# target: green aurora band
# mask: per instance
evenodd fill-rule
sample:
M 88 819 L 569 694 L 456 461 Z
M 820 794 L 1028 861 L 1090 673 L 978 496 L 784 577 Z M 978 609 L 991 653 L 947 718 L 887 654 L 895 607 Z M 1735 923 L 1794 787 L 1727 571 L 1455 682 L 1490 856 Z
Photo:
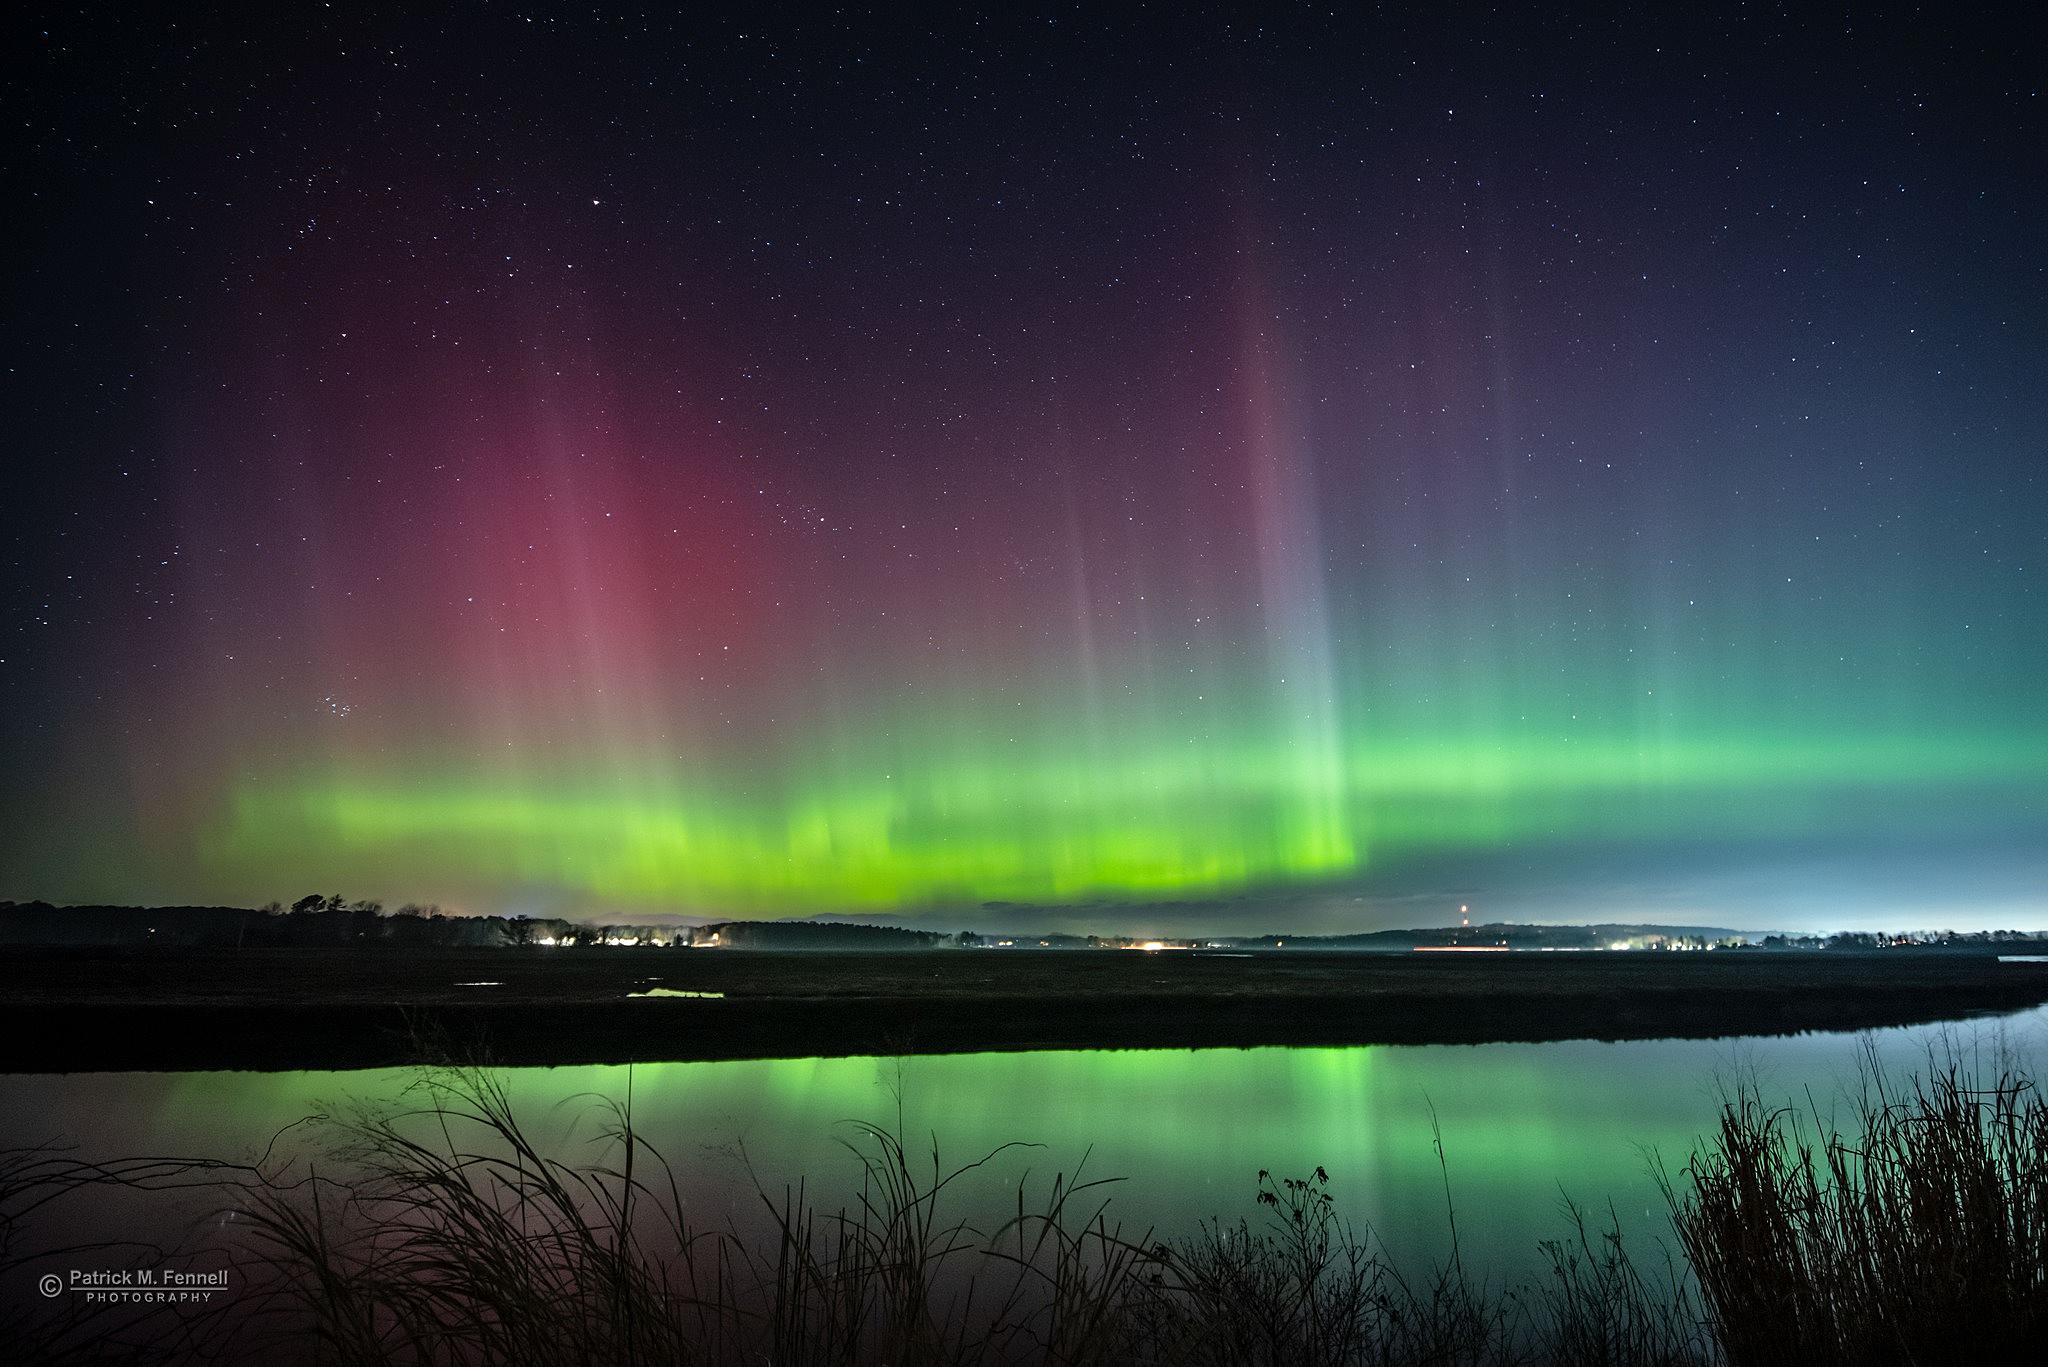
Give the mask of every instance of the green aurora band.
M 723 777 L 603 785 L 371 780 L 242 787 L 216 854 L 225 859 L 338 872 L 356 860 L 427 883 L 448 867 L 487 869 L 504 882 L 578 889 L 608 900 L 761 910 L 898 907 L 987 900 L 1066 901 L 1196 897 L 1334 880 L 1363 872 L 1378 855 L 1488 850 L 1523 841 L 1779 837 L 1827 831 L 1860 794 L 1919 793 L 1923 828 L 1956 793 L 2025 794 L 2048 766 L 2048 745 L 2001 736 L 1747 737 L 1656 743 L 1616 740 L 1357 746 L 1338 758 L 1261 747 L 934 765 L 881 782 L 821 784 L 778 796 Z

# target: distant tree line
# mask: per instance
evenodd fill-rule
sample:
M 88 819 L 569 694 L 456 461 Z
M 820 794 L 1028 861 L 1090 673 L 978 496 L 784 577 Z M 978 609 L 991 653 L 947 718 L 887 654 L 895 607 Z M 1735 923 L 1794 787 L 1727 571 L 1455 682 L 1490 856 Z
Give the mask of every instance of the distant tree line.
M 1923 948 L 1973 950 L 2015 946 L 2040 947 L 2048 937 L 2041 932 L 2001 929 L 1971 932 L 1939 931 L 1897 933 L 1881 932 L 1842 932 L 1825 936 L 1776 934 L 1764 936 L 1759 942 L 1760 948 L 1771 949 L 1874 950 L 1896 948 Z
M 43 902 L 0 902 L 0 945 L 163 945 L 193 947 L 492 947 L 524 944 L 599 931 L 560 920 L 517 917 L 449 915 L 434 906 L 408 903 L 388 913 L 380 902 L 316 894 L 300 898 L 288 909 L 276 901 L 259 908 L 204 906 L 149 908 L 99 905 L 57 906 Z
M 716 923 L 693 928 L 687 932 L 688 942 L 695 947 L 788 950 L 904 950 L 936 948 L 954 939 L 945 933 L 851 923 L 802 921 L 740 921 Z
M 673 928 L 623 924 L 585 924 L 557 918 L 451 914 L 432 904 L 406 903 L 390 910 L 376 900 L 315 893 L 300 897 L 288 906 L 274 901 L 260 908 L 193 906 L 155 908 L 0 901 L 0 945 L 240 947 L 390 947 L 683 946 L 799 950 L 895 950 L 931 948 L 950 943 L 953 937 L 936 932 L 832 922 L 726 922 L 700 927 Z

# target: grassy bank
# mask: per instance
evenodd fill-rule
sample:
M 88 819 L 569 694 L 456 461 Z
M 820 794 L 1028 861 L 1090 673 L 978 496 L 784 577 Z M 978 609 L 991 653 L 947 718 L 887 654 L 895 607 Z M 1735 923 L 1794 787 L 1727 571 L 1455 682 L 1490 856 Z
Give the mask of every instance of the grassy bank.
M 448 1040 L 513 1065 L 1079 1048 L 1394 1044 L 1704 1037 L 1870 1029 L 2021 1010 L 2048 1001 L 2048 963 L 2000 963 L 1995 955 L 1904 951 L 1440 955 L 929 951 L 915 954 L 783 954 L 736 951 L 534 948 L 477 950 L 24 950 L 0 960 L 0 1072 L 166 1069 L 328 1069 L 416 1064 L 420 1036 Z M 640 997 L 651 990 L 707 995 Z
M 1020 1159 L 1007 1147 L 954 1166 L 891 1127 L 860 1126 L 847 1136 L 863 1178 L 850 1204 L 825 1208 L 802 1187 L 756 1182 L 767 1238 L 692 1226 L 669 1162 L 635 1132 L 630 1097 L 603 1101 L 604 1150 L 581 1164 L 542 1152 L 493 1073 L 465 1070 L 424 1072 L 404 1103 L 324 1118 L 311 1162 L 243 1167 L 146 1158 L 95 1166 L 40 1152 L 0 1160 L 0 1216 L 9 1285 L 43 1264 L 21 1245 L 27 1229 L 81 1190 L 195 1188 L 217 1195 L 225 1211 L 199 1242 L 235 1279 L 236 1294 L 201 1309 L 12 1303 L 1 1333 L 38 1361 L 314 1361 L 338 1363 L 1091 1364 L 1931 1363 L 2024 1361 L 2048 1329 L 2048 1110 L 2027 1076 L 1977 1076 L 1951 1065 L 1899 1082 L 1872 1067 L 1850 1114 L 1767 1106 L 1754 1087 L 1731 1096 L 1716 1132 L 1664 1184 L 1673 1237 L 1670 1255 L 1625 1247 L 1617 1230 L 1569 1210 L 1536 1282 L 1504 1288 L 1474 1277 L 1457 1254 L 1458 1212 L 1445 1185 L 1450 1256 L 1421 1270 L 1344 1217 L 1330 1173 L 1255 1176 L 1244 1213 L 1165 1241 L 1114 1223 L 1108 1184 L 1079 1173 L 1016 1185 L 1013 1213 L 990 1226 L 958 1217 L 960 1183 Z

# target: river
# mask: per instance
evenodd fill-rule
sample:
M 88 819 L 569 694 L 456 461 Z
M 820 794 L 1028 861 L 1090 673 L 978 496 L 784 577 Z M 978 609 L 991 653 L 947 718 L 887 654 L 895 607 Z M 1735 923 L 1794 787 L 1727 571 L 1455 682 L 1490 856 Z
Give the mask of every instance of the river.
M 2039 1075 L 2048 1046 L 2048 1007 L 1993 1020 L 1875 1032 L 1733 1039 L 1288 1049 L 1002 1053 L 882 1059 L 839 1058 L 510 1069 L 503 1075 L 523 1118 L 548 1151 L 565 1158 L 599 1157 L 594 1096 L 630 1101 L 636 1127 L 676 1165 L 693 1224 L 759 1230 L 763 1213 L 754 1178 L 773 1191 L 800 1178 L 828 1206 L 853 1192 L 859 1165 L 842 1144 L 854 1119 L 901 1127 L 922 1155 L 935 1139 L 948 1169 L 1010 1142 L 1040 1146 L 1012 1150 L 961 1184 L 952 1214 L 991 1227 L 1014 1209 L 1016 1183 L 1075 1170 L 1121 1181 L 1099 1191 L 1127 1233 L 1184 1234 L 1204 1217 L 1256 1217 L 1256 1174 L 1299 1175 L 1326 1168 L 1341 1213 L 1378 1233 L 1397 1262 L 1421 1268 L 1449 1253 L 1448 1199 L 1466 1266 L 1505 1281 L 1540 1271 L 1539 1241 L 1564 1233 L 1564 1197 L 1606 1219 L 1609 1206 L 1634 1244 L 1648 1248 L 1669 1229 L 1651 1166 L 1659 1155 L 1675 1172 L 1714 1123 L 1727 1086 L 1752 1077 L 1766 1098 L 1845 1110 L 1866 1048 L 1901 1073 L 1949 1050 L 1988 1066 L 2004 1050 Z M 89 1157 L 148 1153 L 246 1159 L 308 1112 L 399 1096 L 415 1073 L 367 1072 L 46 1074 L 8 1077 L 0 1144 L 67 1140 Z M 131 1198 L 72 1215 L 70 1229 L 126 1238 L 161 1238 L 159 1207 Z M 305 1147 L 304 1129 L 287 1132 L 282 1148 Z

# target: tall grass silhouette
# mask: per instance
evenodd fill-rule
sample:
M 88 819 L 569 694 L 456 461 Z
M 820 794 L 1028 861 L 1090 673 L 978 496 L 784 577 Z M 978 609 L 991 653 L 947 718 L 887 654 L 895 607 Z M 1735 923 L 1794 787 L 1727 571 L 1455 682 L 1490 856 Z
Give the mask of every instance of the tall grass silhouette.
M 2048 1109 L 2031 1079 L 2013 1070 L 1978 1079 L 1952 1060 L 1898 1083 L 1867 1061 L 1853 1119 L 1846 1127 L 1816 1113 L 1766 1107 L 1755 1088 L 1745 1089 L 1724 1108 L 1718 1132 L 1687 1164 L 1685 1184 L 1667 1190 L 1675 1225 L 1722 1349 L 1736 1363 L 1875 1364 L 2026 1361 L 2048 1342 Z

